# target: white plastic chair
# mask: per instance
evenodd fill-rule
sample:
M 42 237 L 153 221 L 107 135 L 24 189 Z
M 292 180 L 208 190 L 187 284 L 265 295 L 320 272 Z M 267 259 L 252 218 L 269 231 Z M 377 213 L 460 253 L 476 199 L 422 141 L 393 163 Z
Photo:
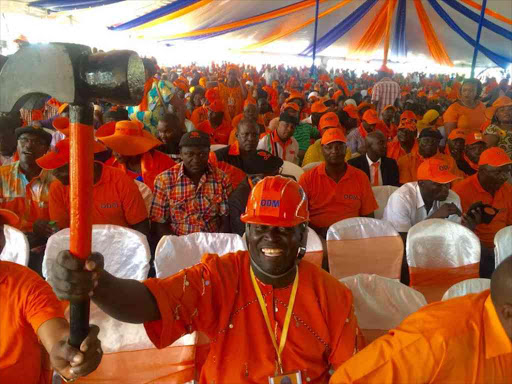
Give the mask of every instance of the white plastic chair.
M 410 275 L 411 286 L 421 291 L 429 302 L 440 300 L 448 288 L 459 281 L 479 277 L 479 267 L 481 247 L 478 237 L 470 230 L 459 224 L 444 219 L 428 219 L 416 224 L 409 230 L 407 238 L 407 259 Z
M 0 255 L 0 260 L 4 261 L 8 261 L 25 266 L 28 266 L 30 247 L 27 239 L 24 233 L 19 230 L 15 228 L 5 224 L 3 229 L 5 240 L 5 245 Z
M 293 163 L 288 161 L 284 161 L 283 163 L 282 172 L 280 172 L 284 175 L 288 175 L 292 176 L 297 180 L 295 181 L 299 181 L 300 178 L 304 171 L 302 168 L 297 165 Z
M 512 256 L 512 226 L 507 226 L 496 233 L 494 240 L 495 248 L 495 265 L 496 267 L 509 256 Z
M 139 189 L 139 190 L 144 201 L 149 215 L 152 202 L 153 198 L 153 193 L 149 187 L 144 183 L 137 180 L 134 180 Z
M 365 336 L 367 342 L 370 342 L 381 336 L 391 329 L 396 327 L 408 316 L 427 304 L 425 299 L 422 294 L 411 288 L 395 280 L 372 274 L 360 274 L 340 279 L 353 293 L 355 313 L 358 320 L 358 324 Z
M 215 144 L 210 146 L 210 151 L 213 152 L 220 149 L 227 147 L 227 145 L 221 144 Z
M 448 300 L 452 298 L 463 296 L 474 293 L 479 293 L 490 288 L 490 279 L 480 278 L 475 278 L 462 281 L 454 285 L 447 290 L 442 297 L 442 301 Z
M 323 163 L 321 162 L 312 162 L 303 166 L 302 168 L 304 171 L 305 172 L 310 170 Z
M 378 219 L 358 217 L 342 220 L 332 225 L 327 232 L 327 244 L 330 273 L 338 279 L 362 273 L 373 274 L 394 279 L 400 278 L 404 247 L 403 242 L 399 234 L 390 223 Z
M 372 187 L 372 190 L 379 207 L 374 213 L 375 219 L 382 219 L 383 217 L 384 210 L 387 204 L 388 200 L 392 193 L 398 189 L 398 187 L 387 185 L 389 186 L 376 186 Z

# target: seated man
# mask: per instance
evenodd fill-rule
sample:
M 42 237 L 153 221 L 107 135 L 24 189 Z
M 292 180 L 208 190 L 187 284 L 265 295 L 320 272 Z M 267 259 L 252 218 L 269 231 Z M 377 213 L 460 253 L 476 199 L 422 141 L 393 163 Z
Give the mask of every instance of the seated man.
M 492 275 L 490 290 L 432 304 L 421 309 L 407 318 L 397 327 L 378 339 L 341 366 L 331 378 L 330 384 L 399 384 L 422 383 L 440 384 L 449 383 L 472 383 L 476 384 L 509 383 L 512 373 L 512 257 L 507 257 Z
M 298 119 L 291 115 L 285 112 L 282 112 L 279 118 L 279 125 L 274 131 L 267 134 L 262 138 L 259 141 L 257 148 L 267 151 L 274 155 L 279 157 L 284 160 L 294 163 L 298 162 L 298 152 L 299 148 L 298 143 L 293 136 L 295 128 L 298 123 Z
M 387 145 L 387 141 L 385 135 L 380 131 L 376 131 L 369 133 L 365 139 L 366 155 L 357 157 L 348 161 L 348 164 L 357 168 L 364 172 L 368 177 L 372 186 L 381 186 L 386 185 L 399 186 L 399 173 L 397 164 L 395 160 L 386 157 Z
M 95 162 L 94 166 L 93 207 L 91 214 L 93 224 L 108 224 L 131 228 L 140 232 L 147 236 L 149 232 L 149 224 L 146 206 L 137 186 L 132 179 L 120 170 Z M 59 228 L 68 228 L 70 224 L 70 169 L 69 165 L 70 153 L 70 142 L 68 138 L 57 143 L 55 150 L 37 160 L 38 165 L 45 170 L 53 170 L 53 174 L 56 179 L 50 186 L 49 203 L 50 219 L 55 222 Z M 105 147 L 96 141 L 93 148 L 96 153 L 103 151 Z
M 463 209 L 468 210 L 474 203 L 481 202 L 484 204 L 492 206 L 495 210 L 490 209 L 491 221 L 487 223 L 483 222 L 477 226 L 475 232 L 481 241 L 482 247 L 482 254 L 480 266 L 480 271 L 481 277 L 489 277 L 494 267 L 494 238 L 497 232 L 501 229 L 512 224 L 512 186 L 506 182 L 510 175 L 512 161 L 503 150 L 497 147 L 494 147 L 486 150 L 481 154 L 477 173 L 467 178 L 455 186 L 454 190 L 460 197 Z
M 52 291 L 51 286 L 34 272 L 23 266 L 5 261 L 0 261 L 0 300 L 2 308 L 0 312 L 0 327 L 2 331 L 2 339 L 0 345 L 0 383 L 40 384 L 52 382 L 52 368 L 66 380 L 73 380 L 90 373 L 98 367 L 102 357 L 101 343 L 98 338 L 99 328 L 91 324 L 88 336 L 82 343 L 79 350 L 72 347 L 68 342 L 70 332 L 68 323 L 64 317 L 62 305 Z
M 464 130 L 460 129 L 454 129 L 450 134 L 447 141 L 449 153 L 456 163 L 457 167 L 455 174 L 462 179 L 469 175 L 476 173 L 476 172 L 468 163 L 465 159 L 465 146 L 466 134 Z
M 196 129 L 210 135 L 211 144 L 223 144 L 228 145 L 229 137 L 232 128 L 228 121 L 224 117 L 225 112 L 224 105 L 220 99 L 216 99 L 207 106 L 208 110 L 208 119 L 202 122 Z
M 276 156 L 274 156 L 267 151 L 259 150 L 247 156 L 244 160 L 244 168 L 247 173 L 247 177 L 240 183 L 229 197 L 228 203 L 229 209 L 229 216 L 225 217 L 224 232 L 232 233 L 236 233 L 242 236 L 245 232 L 245 225 L 241 220 L 241 215 L 244 213 L 251 190 L 257 183 L 265 177 L 277 175 L 283 164 L 283 160 Z
M 173 113 L 166 113 L 159 121 L 157 127 L 158 137 L 164 143 L 156 149 L 169 156 L 176 164 L 182 161 L 179 151 L 179 143 L 184 133 L 185 133 L 181 122 L 178 116 Z
M 203 332 L 212 340 L 206 362 L 201 371 L 201 382 L 246 384 L 268 382 L 270 377 L 276 383 L 283 383 L 286 378 L 301 376 L 302 382 L 328 383 L 331 367 L 336 368 L 352 356 L 356 348 L 357 321 L 355 317 L 351 292 L 330 275 L 301 258 L 305 255 L 309 217 L 305 195 L 298 184 L 290 179 L 279 176 L 265 178 L 253 188 L 242 221 L 246 223 L 248 250 L 225 255 L 205 254 L 201 263 L 164 279 L 149 279 L 143 283 L 133 280 L 119 279 L 104 271 L 102 255 L 92 254 L 85 270 L 68 252 L 62 252 L 50 273 L 50 281 L 61 300 L 71 297 L 90 298 L 105 312 L 121 321 L 144 324 L 149 337 L 158 348 L 165 348 L 186 333 L 197 331 Z
M 354 129 L 348 134 L 347 139 L 347 145 L 352 153 L 356 153 L 365 154 L 366 151 L 364 139 L 366 138 L 367 134 L 374 131 L 377 125 L 380 121 L 377 112 L 373 109 L 367 109 L 362 116 L 361 124 L 358 129 Z
M 368 177 L 361 171 L 345 162 L 346 144 L 345 137 L 340 129 L 336 128 L 327 130 L 322 137 L 322 149 L 325 159 L 324 163 L 304 173 L 300 178 L 299 182 L 307 196 L 310 213 L 310 225 L 317 233 L 325 238 L 329 226 L 343 219 L 361 216 L 373 217 L 373 213 L 378 207 L 372 191 Z
M 158 238 L 167 235 L 185 235 L 197 232 L 220 232 L 222 217 L 228 215 L 228 197 L 232 190 L 228 176 L 218 168 L 208 163 L 210 140 L 208 135 L 200 131 L 193 131 L 183 135 L 180 144 L 180 149 L 183 162 L 164 172 L 155 179 L 155 190 L 150 213 L 151 220 L 155 223 Z
M 397 136 L 392 141 L 388 143 L 387 157 L 391 158 L 398 162 L 399 158 L 410 153 L 416 153 L 418 149 L 417 131 L 416 122 L 416 115 L 411 111 L 404 111 L 400 118 L 400 123 L 397 132 Z
M 110 123 L 108 127 L 105 125 L 101 127 L 96 134 L 100 141 L 113 151 L 113 156 L 104 164 L 121 170 L 131 178 L 144 183 L 153 191 L 154 189 L 154 181 L 157 175 L 177 164 L 170 157 L 155 149 L 162 143 L 144 129 L 144 125 L 138 121 L 121 121 L 114 123 Z M 100 135 L 98 132 L 106 127 Z
M 474 175 L 478 170 L 478 165 L 481 154 L 487 149 L 487 145 L 483 138 L 482 134 L 478 132 L 468 133 L 465 140 L 465 144 L 464 159 L 473 171 L 473 172 L 467 175 Z
M 235 143 L 237 139 L 236 136 L 236 132 L 239 124 L 241 120 L 249 120 L 253 121 L 257 124 L 259 129 L 259 133 L 263 134 L 265 132 L 265 128 L 260 122 L 259 115 L 259 111 L 257 105 L 247 101 L 242 113 L 238 115 L 233 119 L 231 123 L 232 125 L 232 129 L 230 133 L 228 144 L 231 145 Z
M 417 171 L 422 162 L 429 158 L 435 158 L 443 161 L 448 165 L 449 169 L 452 174 L 456 173 L 456 164 L 452 157 L 439 152 L 439 146 L 442 136 L 436 129 L 426 128 L 419 134 L 419 141 L 418 152 L 412 152 L 402 157 L 398 161 L 398 163 L 400 178 L 399 180 L 401 184 L 417 181 Z

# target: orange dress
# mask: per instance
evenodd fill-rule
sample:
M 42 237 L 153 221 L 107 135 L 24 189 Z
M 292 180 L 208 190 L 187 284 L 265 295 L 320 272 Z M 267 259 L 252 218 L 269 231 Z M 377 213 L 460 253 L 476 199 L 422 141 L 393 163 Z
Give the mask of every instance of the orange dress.
M 243 112 L 244 100 L 241 87 L 238 84 L 232 88 L 219 82 L 219 94 L 222 101 L 225 107 L 225 112 L 230 121 L 237 115 Z
M 481 132 L 480 128 L 487 120 L 485 116 L 485 105 L 480 101 L 475 108 L 471 109 L 463 105 L 458 102 L 455 102 L 447 109 L 443 116 L 444 123 L 458 123 L 459 119 L 463 115 L 467 117 L 468 126 L 465 130 L 467 134 L 474 132 Z

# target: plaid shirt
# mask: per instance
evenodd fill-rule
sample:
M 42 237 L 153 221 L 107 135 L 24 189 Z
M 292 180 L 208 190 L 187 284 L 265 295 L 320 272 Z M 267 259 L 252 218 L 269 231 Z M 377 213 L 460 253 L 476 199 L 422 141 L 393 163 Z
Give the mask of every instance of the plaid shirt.
M 381 118 L 381 113 L 384 107 L 388 105 L 394 105 L 395 101 L 400 95 L 401 92 L 399 84 L 389 78 L 384 78 L 376 84 L 373 88 L 372 97 L 372 102 L 377 101 L 378 103 L 377 108 L 377 112 Z
M 174 235 L 185 235 L 197 232 L 219 232 L 221 225 L 221 216 L 228 215 L 228 197 L 232 190 L 228 176 L 217 168 L 210 165 L 197 186 L 193 182 L 184 172 L 184 164 L 179 164 L 160 174 L 155 180 L 155 188 L 150 213 L 151 220 L 158 223 L 168 223 Z

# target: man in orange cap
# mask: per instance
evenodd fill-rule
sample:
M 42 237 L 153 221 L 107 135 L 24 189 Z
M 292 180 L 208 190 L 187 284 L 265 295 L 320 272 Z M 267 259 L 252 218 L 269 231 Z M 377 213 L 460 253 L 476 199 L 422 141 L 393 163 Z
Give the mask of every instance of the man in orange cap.
M 296 140 L 293 136 L 295 129 L 298 124 L 298 119 L 294 116 L 286 112 L 282 112 L 279 118 L 279 125 L 275 130 L 267 134 L 262 138 L 259 141 L 257 149 L 261 149 L 269 152 L 276 156 L 280 157 L 281 159 L 295 163 L 298 162 L 298 158 L 299 146 Z
M 77 266 L 69 252 L 62 252 L 49 274 L 56 294 L 62 299 L 72 297 L 89 297 L 110 315 L 121 321 L 144 324 L 149 337 L 158 348 L 167 347 L 185 333 L 200 331 L 206 334 L 212 341 L 206 362 L 201 371 L 201 382 L 232 383 L 244 384 L 269 382 L 282 383 L 288 378 L 294 382 L 327 383 L 331 367 L 337 368 L 354 353 L 357 327 L 351 292 L 330 275 L 302 259 L 307 241 L 308 204 L 304 192 L 299 184 L 288 178 L 274 176 L 265 178 L 252 189 L 242 221 L 246 224 L 248 250 L 225 255 L 205 254 L 200 263 L 165 279 L 150 279 L 144 282 L 116 278 L 103 270 L 103 257 L 98 254 L 92 255 L 85 269 Z M 75 286 L 67 281 L 80 281 Z
M 487 145 L 483 138 L 483 135 L 479 132 L 473 132 L 466 135 L 465 142 L 465 149 L 464 153 L 463 158 L 473 171 L 473 172 L 467 174 L 470 175 L 474 174 L 478 169 L 478 165 L 481 154 L 487 149 Z
M 397 109 L 392 105 L 388 105 L 384 107 L 382 114 L 382 122 L 385 126 L 387 131 L 382 133 L 387 133 L 387 135 L 388 139 L 391 140 L 395 138 L 397 134 L 398 127 L 396 126 L 394 122 Z
M 473 169 L 465 159 L 465 145 L 466 135 L 464 129 L 454 129 L 450 134 L 447 141 L 448 145 L 449 153 L 456 163 L 457 167 L 455 174 L 460 178 L 457 182 L 458 182 L 462 179 L 477 172 Z
M 223 105 L 226 106 L 226 111 L 228 120 L 232 120 L 238 114 L 242 113 L 244 100 L 247 98 L 248 93 L 243 81 L 241 80 L 239 69 L 234 65 L 229 65 L 226 70 L 227 74 L 227 80 L 226 85 L 219 81 L 218 86 L 220 99 Z
M 512 224 L 512 186 L 506 182 L 510 175 L 512 161 L 501 148 L 494 147 L 484 151 L 480 156 L 477 173 L 465 179 L 454 187 L 454 191 L 460 196 L 462 207 L 466 210 L 474 204 L 480 202 L 487 206 L 481 207 L 488 216 L 488 220 L 482 220 L 483 222 L 477 226 L 475 232 L 481 241 L 482 249 L 481 267 L 480 272 L 482 277 L 489 277 L 494 267 L 494 237 L 499 230 Z
M 144 130 L 143 124 L 137 121 L 121 121 L 109 123 L 97 130 L 96 135 L 106 146 L 112 150 L 113 157 L 104 164 L 121 170 L 127 175 L 133 179 L 145 183 L 153 192 L 154 188 L 154 181 L 157 175 L 177 164 L 170 157 L 155 149 L 163 143 L 151 135 L 148 131 Z
M 417 122 L 416 116 L 412 111 L 406 110 L 400 115 L 400 123 L 397 132 L 397 136 L 392 141 L 388 143 L 387 157 L 391 158 L 398 162 L 398 159 L 410 153 L 416 153 L 418 149 L 416 121 Z
M 330 384 L 371 384 L 428 383 L 434 384 L 449 383 L 473 383 L 477 384 L 500 383 L 509 383 L 512 373 L 512 257 L 508 257 L 500 265 L 492 276 L 490 290 L 432 304 L 421 309 L 404 320 L 401 324 L 386 335 L 375 341 L 340 367 L 330 380 Z
M 109 224 L 132 228 L 148 236 L 149 228 L 148 213 L 140 192 L 134 181 L 121 170 L 117 169 L 96 162 L 94 163 L 93 208 L 91 214 L 92 224 Z M 70 224 L 70 196 L 69 181 L 70 140 L 66 139 L 58 142 L 55 149 L 37 160 L 37 164 L 44 170 L 53 170 L 53 175 L 56 179 L 51 185 L 49 195 L 49 207 L 50 219 L 55 222 L 59 228 L 68 228 Z M 92 150 L 96 153 L 104 151 L 105 147 L 96 141 Z
M 365 139 L 368 133 L 374 131 L 377 125 L 380 121 L 376 111 L 372 109 L 368 109 L 362 116 L 362 121 L 358 129 L 355 129 L 350 132 L 347 137 L 347 145 L 350 149 L 352 153 L 366 154 L 365 143 Z
M 207 106 L 208 110 L 208 119 L 202 122 L 196 129 L 210 135 L 211 144 L 228 144 L 229 138 L 232 128 L 230 124 L 225 120 L 224 115 L 225 112 L 223 103 L 220 99 L 216 99 Z
M 304 173 L 298 182 L 303 188 L 308 198 L 308 204 L 310 212 L 310 226 L 319 234 L 325 238 L 329 226 L 343 219 L 362 216 L 373 217 L 373 213 L 378 207 L 367 176 L 361 171 L 345 162 L 347 146 L 345 137 L 340 128 L 328 129 L 322 136 L 321 143 L 325 162 L 318 166 Z
M 390 105 L 394 105 L 396 100 L 400 97 L 400 85 L 396 82 L 391 79 L 393 72 L 384 65 L 378 70 L 378 77 L 379 81 L 373 86 L 371 102 L 377 107 L 377 114 L 379 117 L 385 106 Z

